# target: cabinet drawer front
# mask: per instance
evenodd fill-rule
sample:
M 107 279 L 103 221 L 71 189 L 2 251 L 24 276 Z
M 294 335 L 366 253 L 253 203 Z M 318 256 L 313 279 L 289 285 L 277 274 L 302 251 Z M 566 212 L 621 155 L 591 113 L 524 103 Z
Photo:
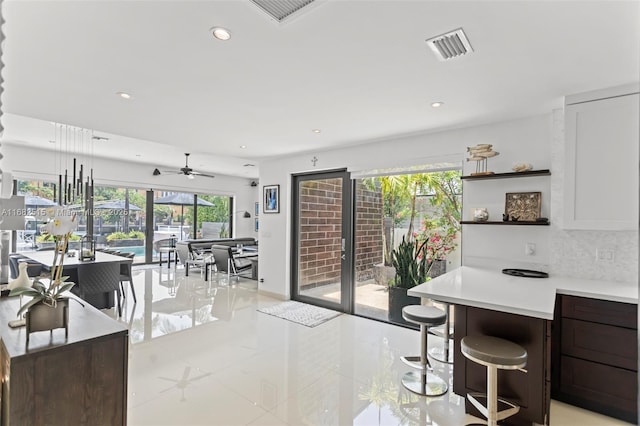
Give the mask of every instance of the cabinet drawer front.
M 637 373 L 597 363 L 582 360 L 566 356 L 561 356 L 561 391 L 567 394 L 572 395 L 584 400 L 593 401 L 594 408 L 605 407 L 609 410 L 618 410 L 628 413 L 636 413 L 638 387 L 637 382 Z
M 637 305 L 586 298 L 571 296 L 562 296 L 562 316 L 565 317 L 629 328 L 637 329 Z
M 564 319 L 562 323 L 562 343 L 561 352 L 564 354 L 630 370 L 637 371 L 637 363 L 638 351 L 636 330 L 570 319 Z

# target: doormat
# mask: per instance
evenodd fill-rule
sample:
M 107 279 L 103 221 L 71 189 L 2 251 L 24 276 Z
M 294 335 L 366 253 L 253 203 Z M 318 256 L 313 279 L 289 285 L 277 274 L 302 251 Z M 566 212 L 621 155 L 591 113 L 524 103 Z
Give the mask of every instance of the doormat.
M 295 301 L 288 301 L 276 305 L 258 309 L 259 312 L 285 319 L 308 327 L 314 327 L 340 315 L 342 313 L 317 306 L 302 303 Z

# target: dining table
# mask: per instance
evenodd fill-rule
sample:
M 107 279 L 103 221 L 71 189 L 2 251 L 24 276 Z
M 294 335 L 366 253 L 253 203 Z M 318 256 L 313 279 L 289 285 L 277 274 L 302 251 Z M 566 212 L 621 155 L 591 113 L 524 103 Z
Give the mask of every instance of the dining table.
M 115 255 L 98 251 L 95 252 L 95 259 L 91 260 L 80 260 L 75 251 L 71 251 L 65 255 L 63 266 L 63 276 L 69 276 L 68 281 L 77 283 L 71 291 L 76 294 L 78 288 L 83 285 L 78 279 L 77 269 L 79 265 L 86 265 L 106 263 L 115 263 L 122 264 L 131 260 L 123 256 Z M 115 302 L 115 298 L 113 292 L 88 294 L 83 299 L 93 306 L 99 309 L 113 308 Z M 42 250 L 44 251 L 24 252 L 24 256 L 42 265 L 45 271 L 50 271 L 52 266 L 54 256 L 54 252 L 50 250 Z

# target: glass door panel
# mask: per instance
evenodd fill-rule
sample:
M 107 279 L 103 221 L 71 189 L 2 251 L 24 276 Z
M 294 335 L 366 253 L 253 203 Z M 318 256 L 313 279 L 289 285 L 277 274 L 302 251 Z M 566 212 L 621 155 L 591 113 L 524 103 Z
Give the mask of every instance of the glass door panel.
M 293 292 L 294 299 L 348 312 L 350 308 L 351 298 L 350 281 L 350 219 L 350 181 L 346 172 L 331 172 L 327 173 L 298 176 L 294 177 L 294 194 L 295 218 L 294 247 L 296 259 L 293 263 Z

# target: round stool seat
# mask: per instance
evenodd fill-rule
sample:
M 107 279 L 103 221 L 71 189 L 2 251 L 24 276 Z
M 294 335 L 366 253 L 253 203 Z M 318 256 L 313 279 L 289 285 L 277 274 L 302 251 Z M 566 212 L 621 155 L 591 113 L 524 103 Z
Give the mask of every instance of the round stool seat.
M 477 335 L 479 336 L 465 336 L 461 341 L 461 351 L 464 356 L 480 364 L 487 366 L 493 366 L 502 369 L 518 369 L 524 367 L 527 361 L 527 352 L 522 346 L 507 340 L 491 336 Z
M 402 315 L 405 320 L 411 322 L 418 324 L 423 324 L 429 326 L 433 326 L 443 324 L 446 319 L 446 313 L 439 309 L 431 306 L 417 305 L 404 306 L 402 310 Z

